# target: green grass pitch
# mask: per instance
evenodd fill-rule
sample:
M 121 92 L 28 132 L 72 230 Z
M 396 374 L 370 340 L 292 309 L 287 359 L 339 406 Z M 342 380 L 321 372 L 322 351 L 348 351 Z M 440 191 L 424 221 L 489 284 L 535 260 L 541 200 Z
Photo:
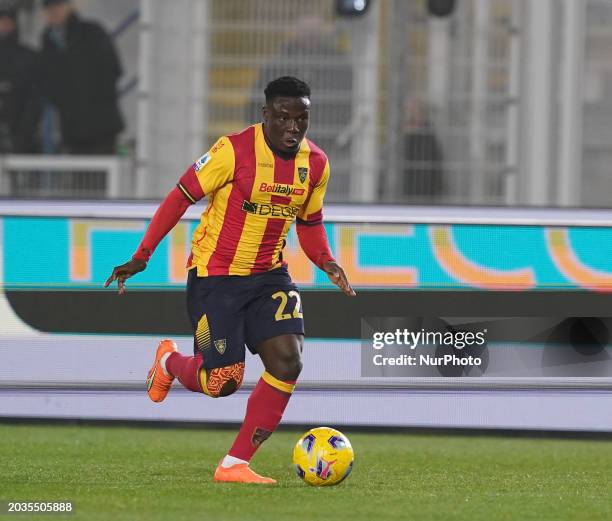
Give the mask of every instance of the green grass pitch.
M 279 431 L 259 449 L 252 468 L 280 480 L 277 487 L 212 483 L 213 469 L 233 439 L 236 431 L 198 428 L 169 429 L 81 425 L 0 425 L 0 500 L 74 500 L 77 514 L 69 516 L 22 515 L 0 516 L 4 519 L 45 519 L 133 521 L 142 520 L 280 521 L 401 520 L 479 521 L 612 520 L 612 442 L 592 441 L 399 434 L 355 433 L 343 428 L 355 448 L 356 458 L 353 474 L 338 487 L 311 488 L 296 477 L 291 464 L 292 447 L 299 436 L 298 432 Z

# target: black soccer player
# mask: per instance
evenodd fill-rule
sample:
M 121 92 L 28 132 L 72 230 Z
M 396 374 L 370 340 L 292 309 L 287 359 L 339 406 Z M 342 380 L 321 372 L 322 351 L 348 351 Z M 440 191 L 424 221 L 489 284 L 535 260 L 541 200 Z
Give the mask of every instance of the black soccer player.
M 260 476 L 249 468 L 249 461 L 261 443 L 269 437 L 279 424 L 302 368 L 301 355 L 304 333 L 300 293 L 290 277 L 281 253 L 290 227 L 296 220 L 299 240 L 306 255 L 348 296 L 355 295 L 343 270 L 333 258 L 323 224 L 322 206 L 330 172 L 329 162 L 323 151 L 306 138 L 311 105 L 309 85 L 294 77 L 281 77 L 269 83 L 265 90 L 266 102 L 262 112 L 263 121 L 236 134 L 221 137 L 214 146 L 188 169 L 157 210 L 138 249 L 130 261 L 114 269 L 105 286 L 117 279 L 120 293 L 125 292 L 125 280 L 144 269 L 157 245 L 179 220 L 189 206 L 208 195 L 208 204 L 193 235 L 187 285 L 188 310 L 194 332 L 194 356 L 185 356 L 179 353 L 174 342 L 167 340 L 161 342 L 147 380 L 149 397 L 156 403 L 166 398 L 175 377 L 188 389 L 215 397 L 229 396 L 241 386 L 244 372 L 245 346 L 262 360 L 265 370 L 249 398 L 245 418 L 234 443 L 214 474 L 215 481 L 259 483 L 275 483 L 273 479 Z

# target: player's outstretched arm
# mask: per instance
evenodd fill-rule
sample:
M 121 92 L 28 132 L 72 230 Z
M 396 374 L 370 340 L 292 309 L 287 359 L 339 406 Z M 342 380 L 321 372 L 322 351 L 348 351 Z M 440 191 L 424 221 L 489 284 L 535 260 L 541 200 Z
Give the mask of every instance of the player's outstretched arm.
M 141 243 L 130 261 L 120 266 L 115 267 L 111 275 L 103 285 L 107 288 L 114 280 L 118 280 L 119 295 L 125 294 L 125 281 L 129 278 L 145 269 L 149 259 L 158 245 L 165 236 L 178 222 L 192 202 L 186 198 L 185 193 L 176 186 L 164 200 L 158 208 L 149 225 Z
M 298 220 L 297 227 L 298 238 L 303 251 L 307 256 L 316 266 L 325 271 L 331 282 L 337 286 L 348 296 L 355 296 L 355 292 L 351 287 L 347 277 L 343 269 L 335 260 L 332 255 L 323 223 L 308 224 L 302 221 Z
M 121 295 L 125 293 L 125 281 L 129 278 L 145 269 L 148 263 L 142 259 L 134 258 L 124 264 L 114 268 L 110 276 L 105 282 L 104 287 L 108 287 L 113 281 L 117 280 L 118 284 L 119 294 Z
M 297 217 L 297 235 L 303 251 L 313 263 L 327 274 L 330 281 L 342 290 L 348 296 L 354 297 L 356 295 L 349 282 L 345 272 L 333 257 L 323 222 L 323 202 L 330 172 L 329 162 L 325 158 L 325 166 L 320 179 L 310 194 Z

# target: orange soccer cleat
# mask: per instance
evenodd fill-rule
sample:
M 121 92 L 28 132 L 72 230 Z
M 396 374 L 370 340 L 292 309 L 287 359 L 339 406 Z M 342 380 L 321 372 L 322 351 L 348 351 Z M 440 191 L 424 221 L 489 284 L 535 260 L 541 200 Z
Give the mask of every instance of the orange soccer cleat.
M 214 475 L 214 481 L 219 482 L 249 483 L 258 484 L 276 484 L 276 480 L 271 478 L 262 476 L 254 472 L 246 463 L 236 464 L 228 468 L 222 467 L 221 462 L 217 468 Z
M 146 382 L 148 395 L 153 402 L 162 402 L 166 397 L 171 387 L 174 377 L 165 373 L 161 365 L 160 360 L 165 354 L 177 351 L 177 345 L 172 340 L 162 340 L 157 348 L 155 361 L 151 369 L 148 374 Z

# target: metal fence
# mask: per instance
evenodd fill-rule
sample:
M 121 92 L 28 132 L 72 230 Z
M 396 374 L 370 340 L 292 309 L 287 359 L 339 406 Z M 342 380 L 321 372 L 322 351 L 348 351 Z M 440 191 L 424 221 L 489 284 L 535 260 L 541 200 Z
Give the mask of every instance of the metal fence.
M 586 9 L 586 30 L 583 71 L 581 75 L 583 104 L 583 132 L 583 149 L 582 172 L 580 181 L 581 189 L 581 206 L 612 207 L 612 136 L 612 2 L 608 0 L 589 0 Z
M 236 131 L 259 119 L 266 82 L 283 74 L 293 74 L 310 82 L 313 92 L 313 111 L 310 137 L 328 153 L 333 169 L 327 200 L 338 201 L 504 204 L 507 200 L 506 176 L 509 169 L 507 147 L 512 37 L 512 3 L 507 0 L 462 0 L 451 17 L 436 19 L 428 14 L 425 1 L 373 0 L 367 13 L 360 17 L 338 17 L 334 1 L 320 0 L 305 2 L 298 0 L 191 0 L 191 21 L 187 21 L 188 34 L 198 17 L 194 7 L 200 4 L 200 28 L 204 28 L 199 63 L 194 63 L 192 50 L 173 56 L 173 69 L 156 67 L 153 56 L 147 93 L 149 115 L 167 112 L 160 104 L 195 96 L 185 96 L 165 91 L 163 78 L 185 63 L 192 63 L 185 84 L 200 79 L 205 87 L 200 106 L 204 149 L 220 135 Z M 160 44 L 172 23 L 172 15 L 154 0 L 145 1 L 152 18 L 144 22 L 157 63 L 163 63 L 164 44 Z M 155 151 L 168 148 L 174 139 L 168 131 L 162 138 L 150 135 L 139 161 L 147 164 L 140 177 L 159 179 L 155 186 L 164 186 L 169 170 L 154 172 L 165 160 L 154 160 Z M 184 157 L 185 125 L 177 132 L 175 153 L 163 156 Z
M 133 191 L 131 184 L 131 176 L 127 175 L 132 167 L 128 159 L 112 156 L 78 156 L 56 155 L 51 156 L 29 155 L 0 155 L 0 196 L 51 198 L 69 197 L 73 198 L 90 199 L 108 198 L 113 199 L 122 198 Z
M 294 74 L 307 80 L 313 88 L 313 112 L 311 137 L 328 152 L 333 169 L 328 198 L 335 201 L 360 200 L 372 201 L 461 202 L 479 197 L 481 202 L 498 201 L 500 193 L 499 180 L 507 166 L 499 144 L 505 124 L 500 108 L 500 77 L 508 67 L 508 53 L 499 57 L 497 49 L 507 43 L 509 30 L 502 22 L 489 28 L 489 20 L 480 20 L 482 33 L 490 33 L 494 46 L 490 63 L 481 63 L 489 34 L 473 37 L 475 13 L 471 2 L 463 2 L 455 16 L 444 20 L 431 20 L 424 1 L 380 0 L 371 3 L 370 11 L 362 18 L 341 18 L 335 14 L 334 1 L 251 1 L 246 5 L 239 0 L 213 0 L 210 27 L 211 49 L 208 140 L 212 142 L 217 135 L 259 120 L 263 88 L 268 80 L 283 74 Z M 475 191 L 475 172 L 487 187 Z M 497 11 L 509 2 L 495 1 Z
M 210 108 L 208 131 L 208 140 L 212 141 L 220 134 L 238 129 L 261 120 L 264 88 L 270 80 L 283 75 L 294 75 L 307 81 L 311 85 L 313 106 L 310 137 L 327 152 L 335 168 L 330 192 L 341 194 L 350 176 L 350 140 L 342 138 L 349 130 L 353 109 L 353 56 L 354 36 L 349 26 L 334 15 L 334 3 L 326 0 L 297 1 L 276 0 L 243 2 L 239 0 L 213 0 L 210 15 L 214 22 L 210 27 L 210 66 L 208 103 Z
M 454 12 L 445 18 L 430 15 L 426 0 L 371 0 L 365 16 L 339 17 L 332 0 L 175 0 L 140 0 L 138 111 L 129 117 L 131 128 L 137 129 L 133 195 L 140 198 L 163 197 L 184 169 L 222 134 L 235 132 L 259 120 L 265 83 L 281 74 L 295 74 L 312 84 L 313 111 L 310 137 L 328 153 L 333 168 L 327 201 L 424 203 L 429 204 L 612 206 L 612 179 L 608 166 L 612 159 L 612 0 L 457 0 Z
M 382 58 L 385 77 L 385 91 L 382 95 L 384 117 L 380 139 L 385 151 L 381 176 L 383 200 L 397 202 L 503 204 L 508 163 L 506 146 L 509 106 L 510 48 L 513 37 L 511 27 L 512 4 L 504 0 L 466 0 L 459 2 L 451 17 L 439 18 L 430 15 L 424 1 L 406 2 L 391 0 L 383 4 L 384 32 L 387 36 Z

